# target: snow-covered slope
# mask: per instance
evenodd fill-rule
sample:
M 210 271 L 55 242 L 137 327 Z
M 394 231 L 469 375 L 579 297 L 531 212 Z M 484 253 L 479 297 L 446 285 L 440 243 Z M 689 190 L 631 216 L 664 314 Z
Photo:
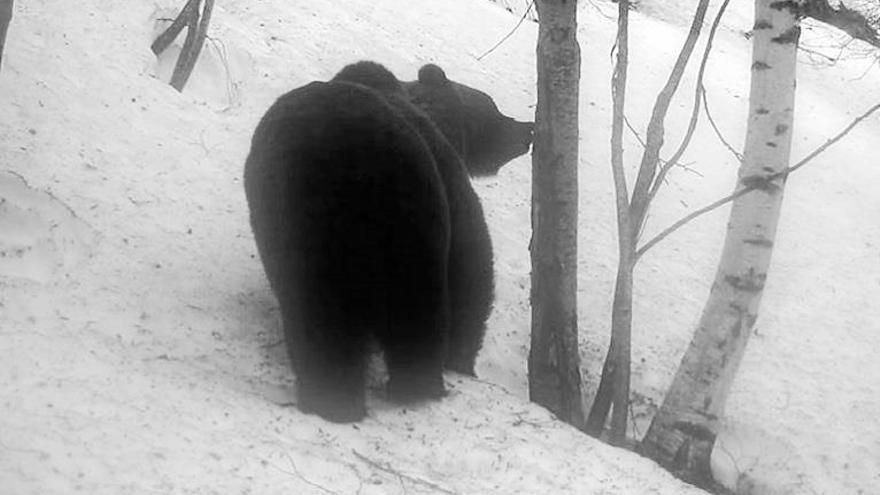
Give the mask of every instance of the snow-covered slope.
M 230 0 L 216 3 L 210 40 L 185 93 L 179 94 L 163 82 L 176 52 L 155 59 L 148 47 L 159 28 L 156 19 L 173 15 L 181 1 L 134 2 L 36 0 L 16 3 L 0 79 L 0 493 L 517 493 L 697 493 L 646 460 L 583 437 L 527 402 L 525 372 L 528 338 L 529 159 L 525 156 L 478 184 L 496 247 L 497 301 L 476 381 L 449 375 L 450 398 L 408 410 L 388 405 L 376 388 L 370 398 L 371 417 L 359 425 L 332 425 L 288 407 L 293 383 L 280 342 L 280 322 L 250 235 L 240 177 L 252 130 L 264 110 L 280 93 L 314 79 L 326 79 L 351 60 L 375 59 L 408 80 L 423 62 L 439 63 L 452 78 L 490 91 L 505 113 L 524 120 L 533 116 L 535 24 L 528 23 L 482 62 L 475 59 L 514 26 L 518 18 L 483 0 L 414 1 Z M 729 405 L 730 416 L 716 456 L 720 474 L 782 493 L 868 493 L 880 484 L 880 365 L 872 353 L 880 348 L 880 263 L 880 205 L 870 186 L 879 179 L 869 146 L 880 134 L 873 121 L 792 179 L 764 309 Z M 615 244 L 607 144 L 609 58 L 615 23 L 596 12 L 614 7 L 599 3 L 582 7 L 583 82 L 582 105 L 580 316 L 587 386 L 595 387 L 607 339 Z M 725 212 L 719 212 L 687 228 L 646 256 L 638 272 L 634 338 L 636 411 L 638 431 L 668 383 L 707 293 L 724 228 Z M 856 80 L 864 68 L 845 66 L 820 71 L 807 66 L 800 75 L 796 155 L 801 156 L 843 125 L 866 103 L 880 97 L 875 73 Z M 688 210 L 731 190 L 736 162 L 707 131 L 701 131 L 687 159 L 703 175 L 675 172 L 651 219 L 648 231 L 657 231 Z M 635 15 L 631 120 L 640 128 L 681 40 L 682 27 Z M 732 27 L 718 47 L 707 81 L 717 119 L 736 147 L 742 142 L 749 46 Z M 685 97 L 670 119 L 675 137 L 687 112 Z

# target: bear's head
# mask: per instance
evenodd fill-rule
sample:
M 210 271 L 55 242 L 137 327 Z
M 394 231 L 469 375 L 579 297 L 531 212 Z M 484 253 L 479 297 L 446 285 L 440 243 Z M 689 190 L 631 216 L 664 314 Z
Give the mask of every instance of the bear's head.
M 471 175 L 478 176 L 494 175 L 507 162 L 528 152 L 533 139 L 534 123 L 517 121 L 501 113 L 490 96 L 483 92 L 448 79 L 442 68 L 429 63 L 419 70 L 417 81 L 404 83 L 404 88 L 413 103 L 427 113 L 462 157 Z

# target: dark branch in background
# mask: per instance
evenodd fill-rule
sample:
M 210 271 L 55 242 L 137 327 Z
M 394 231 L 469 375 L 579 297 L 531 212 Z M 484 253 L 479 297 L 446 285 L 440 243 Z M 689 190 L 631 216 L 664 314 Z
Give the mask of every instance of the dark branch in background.
M 528 7 L 519 20 L 515 26 L 500 40 L 493 46 L 481 55 L 475 58 L 479 61 L 491 53 L 504 43 L 508 39 L 512 36 L 525 20 L 531 10 L 534 6 L 534 0 L 532 0 Z
M 191 74 L 205 41 L 212 11 L 214 0 L 206 0 L 200 16 L 199 9 L 202 0 L 189 0 L 172 23 L 151 45 L 151 49 L 157 56 L 167 49 L 180 33 L 184 27 L 187 27 L 187 34 L 169 84 L 179 91 L 182 90 Z
M 733 193 L 691 213 L 664 230 L 636 251 L 636 259 L 640 258 L 645 252 L 669 235 L 694 219 L 760 187 L 781 177 L 786 179 L 792 173 L 802 167 L 841 139 L 860 123 L 875 112 L 880 109 L 880 103 L 873 106 L 854 120 L 845 128 L 836 135 L 828 140 L 796 164 L 774 174 L 768 176 L 760 181 L 747 185 Z
M 880 49 L 880 36 L 878 36 L 878 28 L 877 21 L 869 19 L 863 14 L 846 6 L 842 3 L 836 8 L 832 7 L 827 0 L 808 0 L 801 11 L 804 16 L 837 28 L 852 37 L 858 39 Z
M 197 14 L 199 0 L 189 0 L 172 23 L 152 44 L 151 49 L 156 56 L 160 55 L 177 37 L 182 30 L 187 24 L 189 18 L 193 15 Z

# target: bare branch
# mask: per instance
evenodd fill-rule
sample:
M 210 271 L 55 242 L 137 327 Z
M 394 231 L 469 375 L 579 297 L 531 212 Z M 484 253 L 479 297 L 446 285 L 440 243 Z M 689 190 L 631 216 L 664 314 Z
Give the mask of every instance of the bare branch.
M 774 175 L 784 174 L 786 176 L 802 167 L 814 158 L 823 152 L 829 147 L 837 142 L 841 139 L 860 123 L 879 109 L 880 109 L 880 103 L 873 106 L 854 120 L 845 128 L 832 138 L 828 139 L 825 143 L 809 154 L 803 159 L 796 164 Z
M 694 48 L 702 26 L 708 6 L 709 0 L 700 0 L 698 5 L 687 37 L 665 86 L 658 95 L 647 130 L 647 146 L 642 158 L 636 182 L 633 191 L 630 209 L 633 220 L 631 227 L 633 237 L 640 229 L 644 222 L 649 201 L 649 191 L 653 182 L 660 152 L 664 139 L 664 122 L 669 106 L 683 75 L 685 68 Z
M 591 5 L 598 14 L 608 20 L 614 20 L 614 17 L 607 14 L 593 1 L 592 0 L 588 0 L 588 4 Z
M 743 158 L 742 154 L 737 151 L 729 143 L 724 137 L 716 123 L 712 115 L 708 104 L 707 93 L 704 88 L 702 95 L 703 101 L 703 106 L 706 112 L 707 118 L 717 137 L 728 150 L 737 158 L 738 162 L 742 162 Z
M 676 222 L 649 241 L 636 251 L 636 259 L 638 259 L 649 249 L 658 243 L 670 234 L 696 218 L 717 208 L 753 190 L 756 186 L 749 186 L 718 200 L 700 209 L 695 211 Z
M 611 149 L 611 163 L 615 188 L 619 252 L 621 257 L 620 264 L 625 263 L 625 253 L 632 253 L 635 240 L 632 235 L 631 223 L 633 219 L 630 208 L 623 161 L 623 125 L 626 124 L 634 134 L 638 135 L 629 123 L 624 114 L 628 63 L 628 22 L 629 0 L 618 0 L 618 26 L 616 42 L 617 50 L 617 59 L 612 77 L 612 97 L 613 103 Z M 589 434 L 598 438 L 604 429 L 607 418 L 613 403 L 615 408 L 615 413 L 612 419 L 612 435 L 616 441 L 622 440 L 626 432 L 625 409 L 623 413 L 623 425 L 620 424 L 620 399 L 628 399 L 628 378 L 622 390 L 617 390 L 620 380 L 620 370 L 616 367 L 618 347 L 615 331 L 612 327 L 612 340 L 602 373 L 599 386 L 584 429 Z
M 423 479 L 410 476 L 400 472 L 388 466 L 379 463 L 370 459 L 357 451 L 353 449 L 352 452 L 355 456 L 370 466 L 395 476 L 399 479 L 405 479 L 411 482 L 428 487 L 436 491 L 451 495 L 457 495 L 456 492 L 452 491 L 434 483 Z
M 197 11 L 199 0 L 188 0 L 185 5 L 169 27 L 159 36 L 156 39 L 151 46 L 151 49 L 155 55 L 161 54 L 177 37 L 182 30 L 187 24 L 189 17 Z
M 679 160 L 686 150 L 692 138 L 698 122 L 701 97 L 705 92 L 705 88 L 703 83 L 706 66 L 712 49 L 714 38 L 721 20 L 725 12 L 730 0 L 725 0 L 717 12 L 709 33 L 699 69 L 698 74 L 692 112 L 686 133 L 679 147 L 665 165 L 662 166 L 657 174 L 648 196 L 648 203 L 650 203 L 656 195 L 662 184 L 664 177 L 675 163 Z
M 661 164 L 665 165 L 668 163 L 672 163 L 672 166 L 676 166 L 688 172 L 693 173 L 702 177 L 703 174 L 685 164 L 679 163 L 673 163 L 666 160 L 661 157 L 657 159 Z M 632 125 L 628 118 L 624 115 L 624 122 L 627 127 L 631 133 L 638 142 L 639 142 L 643 149 L 646 145 L 644 141 L 636 129 Z
M 870 20 L 863 14 L 840 3 L 838 8 L 833 8 L 827 0 L 808 0 L 801 13 L 807 17 L 834 27 L 854 38 L 865 42 L 880 49 L 880 37 L 876 26 L 872 26 Z
M 200 17 L 197 10 L 200 0 L 195 0 L 196 10 L 192 11 L 187 22 L 188 30 L 187 35 L 176 65 L 171 78 L 170 85 L 181 92 L 191 74 L 203 45 L 206 37 L 212 11 L 214 0 L 206 0 Z
M 812 60 L 812 57 L 817 57 L 823 59 L 830 66 L 836 65 L 838 63 L 840 54 L 838 54 L 838 57 L 833 57 L 820 52 L 816 50 L 813 50 L 803 46 L 799 46 L 798 49 L 808 55 Z
M 528 7 L 521 17 L 517 23 L 505 36 L 489 49 L 481 55 L 475 58 L 479 61 L 494 51 L 504 43 L 508 39 L 514 34 L 526 19 L 529 13 L 534 6 L 534 0 L 529 3 Z
M 642 147 L 642 148 L 646 148 L 646 144 L 641 136 L 628 119 L 624 114 L 623 119 L 625 124 Z
M 689 214 L 665 229 L 636 251 L 636 259 L 640 258 L 645 252 L 669 235 L 694 219 L 758 188 L 760 184 L 765 184 L 781 177 L 786 179 L 792 173 L 805 165 L 828 148 L 839 141 L 861 122 L 880 109 L 880 103 L 873 106 L 863 113 L 837 134 L 797 163 L 779 172 L 768 176 L 759 183 L 747 185 L 735 192 Z

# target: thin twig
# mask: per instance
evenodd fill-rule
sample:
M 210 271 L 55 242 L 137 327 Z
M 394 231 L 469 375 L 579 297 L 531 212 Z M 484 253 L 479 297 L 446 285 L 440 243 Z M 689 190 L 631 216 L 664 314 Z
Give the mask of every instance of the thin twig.
M 285 452 L 286 457 L 287 457 L 293 471 L 291 472 L 278 466 L 271 462 L 264 460 L 262 461 L 280 471 L 289 475 L 295 476 L 305 483 L 326 493 L 333 495 L 340 495 L 340 494 L 308 479 L 300 473 L 295 463 L 289 453 Z
M 601 9 L 596 3 L 591 0 L 588 0 L 588 2 L 597 12 L 597 13 L 603 17 L 608 20 L 614 20 L 616 19 L 612 16 L 607 14 L 603 11 Z
M 639 143 L 643 148 L 646 146 L 644 141 L 641 136 L 638 132 L 632 125 L 628 118 L 624 115 L 624 122 L 627 127 Z M 674 163 L 673 165 L 678 167 L 686 171 L 697 175 L 703 178 L 703 174 L 696 170 L 684 164 L 680 163 Z M 670 163 L 662 158 L 658 158 L 660 163 L 666 165 L 664 164 Z
M 744 187 L 735 192 L 689 214 L 665 229 L 636 251 L 636 259 L 638 259 L 648 250 L 673 232 L 694 219 L 758 188 L 760 184 L 765 184 L 779 178 L 786 178 L 791 174 L 808 163 L 814 158 L 836 143 L 852 130 L 856 126 L 875 112 L 880 109 L 880 103 L 873 106 L 854 120 L 841 131 L 794 165 L 768 176 L 762 181 Z
M 806 164 L 829 147 L 837 142 L 848 133 L 856 126 L 875 112 L 880 108 L 880 103 L 873 106 L 854 120 L 845 128 L 832 138 L 828 139 L 825 143 L 809 154 L 795 165 L 774 175 L 784 175 L 786 176 L 800 168 Z
M 646 144 L 638 132 L 632 125 L 628 118 L 624 114 L 623 119 L 625 124 L 643 148 L 646 147 Z
M 475 59 L 479 61 L 491 53 L 499 47 L 508 39 L 513 35 L 526 19 L 529 13 L 534 5 L 534 0 L 532 0 L 528 7 L 519 20 L 515 26 L 500 40 L 497 43 L 484 53 Z
M 730 0 L 725 0 L 718 10 L 709 32 L 701 63 L 699 68 L 692 112 L 686 133 L 679 147 L 665 165 L 662 165 L 656 176 L 648 194 L 648 203 L 650 203 L 656 195 L 661 186 L 663 180 L 670 169 L 681 157 L 687 148 L 692 138 L 696 128 L 699 115 L 701 96 L 705 89 L 703 84 L 705 72 L 710 54 L 712 49 L 714 38 L 721 20 L 725 12 Z
M 705 110 L 707 118 L 717 137 L 722 143 L 736 158 L 739 163 L 741 163 L 743 159 L 743 155 L 730 145 L 723 135 L 716 123 L 712 115 L 708 103 L 707 94 L 705 88 L 702 94 L 703 100 L 703 106 Z
M 664 238 L 679 228 L 692 220 L 729 202 L 736 198 L 745 194 L 753 190 L 755 186 L 748 186 L 736 192 L 718 200 L 700 209 L 695 211 L 676 222 L 649 241 L 636 251 L 636 259 L 640 258 L 642 254 L 659 242 Z
M 831 66 L 836 65 L 839 61 L 839 59 L 822 53 L 818 51 L 807 48 L 803 46 L 799 46 L 798 50 L 803 52 L 810 56 L 815 56 L 826 59 L 830 67 Z
M 633 191 L 630 209 L 633 219 L 631 225 L 634 236 L 643 228 L 649 201 L 649 192 L 654 181 L 660 150 L 663 144 L 665 131 L 664 123 L 671 101 L 677 90 L 700 33 L 709 2 L 708 0 L 699 0 L 688 34 L 666 83 L 658 95 L 653 108 L 646 135 L 647 146 L 642 158 Z
M 372 467 L 393 475 L 398 477 L 400 479 L 405 479 L 411 482 L 423 485 L 431 488 L 437 491 L 451 495 L 457 495 L 457 493 L 449 490 L 441 486 L 429 481 L 404 474 L 390 467 L 381 464 L 352 449 L 352 453 L 358 458 Z

